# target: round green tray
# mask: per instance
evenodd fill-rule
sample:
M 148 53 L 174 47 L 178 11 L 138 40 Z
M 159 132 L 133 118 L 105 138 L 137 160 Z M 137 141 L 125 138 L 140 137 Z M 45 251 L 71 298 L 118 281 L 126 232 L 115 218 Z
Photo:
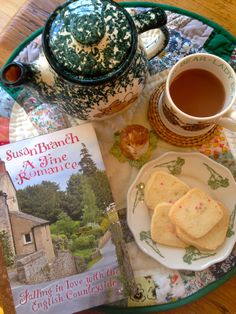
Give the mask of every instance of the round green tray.
M 141 307 L 120 307 L 109 305 L 105 305 L 97 307 L 98 311 L 102 311 L 105 313 L 118 314 L 122 314 L 144 313 L 164 311 L 177 308 L 197 300 L 220 286 L 236 274 L 236 266 L 228 272 L 219 279 L 198 290 L 198 291 L 189 296 L 173 302 L 157 305 Z M 227 52 L 225 53 L 224 49 L 222 50 L 219 48 L 216 53 L 214 50 L 215 45 L 206 47 L 208 52 L 213 53 L 219 55 L 226 60 L 229 60 L 231 54 L 236 45 L 236 38 L 230 33 L 218 24 L 198 14 L 173 6 L 169 5 L 152 3 L 153 2 L 122 2 L 121 5 L 127 8 L 132 7 L 144 7 L 149 8 L 158 6 L 164 9 L 170 11 L 194 18 L 213 28 L 215 33 L 223 36 L 228 42 Z M 43 27 L 34 32 L 21 43 L 14 51 L 11 55 L 6 62 L 6 64 L 13 61 L 26 45 L 39 35 L 42 33 Z M 9 92 L 12 94 L 12 91 Z

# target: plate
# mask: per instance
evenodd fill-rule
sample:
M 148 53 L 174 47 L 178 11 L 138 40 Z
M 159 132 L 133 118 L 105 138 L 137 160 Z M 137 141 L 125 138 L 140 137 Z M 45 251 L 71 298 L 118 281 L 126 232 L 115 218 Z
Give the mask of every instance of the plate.
M 160 263 L 165 266 L 172 269 L 198 271 L 206 269 L 211 265 L 224 260 L 228 257 L 231 252 L 236 241 L 236 225 L 235 221 L 236 211 L 236 183 L 230 171 L 225 167 L 206 156 L 200 153 L 168 152 L 156 159 L 149 162 L 142 167 L 128 191 L 127 198 L 127 223 L 140 249 Z M 149 213 L 144 201 L 144 188 L 150 174 L 158 168 L 174 175 L 186 183 L 191 187 L 196 187 L 204 190 L 215 199 L 222 202 L 230 211 L 230 220 L 226 238 L 224 244 L 215 251 L 201 251 L 192 246 L 183 249 L 170 247 L 155 243 L 150 236 L 150 225 L 151 221 Z

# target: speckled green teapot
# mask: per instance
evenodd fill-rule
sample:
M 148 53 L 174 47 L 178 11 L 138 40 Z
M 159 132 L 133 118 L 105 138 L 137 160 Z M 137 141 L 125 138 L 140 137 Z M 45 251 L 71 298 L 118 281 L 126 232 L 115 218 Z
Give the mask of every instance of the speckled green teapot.
M 57 104 L 65 112 L 84 120 L 104 119 L 124 110 L 138 98 L 145 84 L 147 73 L 147 67 L 148 59 L 163 50 L 168 41 L 168 32 L 165 26 L 167 19 L 165 12 L 160 8 L 155 8 L 145 13 L 131 16 L 122 6 L 110 0 L 79 0 L 75 1 L 68 1 L 57 8 L 47 20 L 42 36 L 43 49 L 38 59 L 31 64 L 26 64 L 15 62 L 7 65 L 2 71 L 1 78 L 6 85 L 17 86 L 23 83 L 31 87 L 32 93 L 37 93 L 48 103 Z M 145 52 L 139 34 L 158 27 L 159 37 L 154 46 Z

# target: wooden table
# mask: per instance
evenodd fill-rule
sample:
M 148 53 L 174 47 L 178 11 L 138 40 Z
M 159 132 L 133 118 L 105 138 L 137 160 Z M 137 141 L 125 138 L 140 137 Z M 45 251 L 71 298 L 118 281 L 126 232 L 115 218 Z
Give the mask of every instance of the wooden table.
M 20 9 L 4 30 L 4 31 L 0 36 L 0 67 L 1 67 L 19 43 L 20 43 L 29 35 L 34 31 L 43 25 L 49 14 L 55 7 L 65 1 L 61 0 L 30 0 Z M 231 314 L 236 314 L 236 276 L 229 280 L 220 287 L 197 301 L 177 309 L 168 311 L 168 314 L 220 314 L 224 313 Z M 209 1 L 199 0 L 166 0 L 157 2 L 160 3 L 176 6 L 199 14 L 223 26 L 235 36 L 236 36 L 236 23 L 235 19 L 236 15 L 236 1 L 232 0 L 213 0 Z M 82 312 L 87 314 L 98 313 L 97 311 L 89 310 L 89 311 Z

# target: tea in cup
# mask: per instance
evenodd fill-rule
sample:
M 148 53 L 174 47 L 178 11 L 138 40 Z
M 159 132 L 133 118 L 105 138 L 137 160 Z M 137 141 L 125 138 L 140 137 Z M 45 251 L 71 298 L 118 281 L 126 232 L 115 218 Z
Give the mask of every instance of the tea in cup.
M 236 111 L 232 108 L 235 103 L 236 106 L 236 75 L 232 67 L 220 57 L 206 53 L 197 53 L 185 57 L 178 61 L 171 69 L 167 77 L 163 98 L 158 107 L 160 118 L 166 127 L 173 132 L 179 135 L 188 137 L 191 136 L 199 136 L 204 134 L 211 130 L 217 123 L 232 131 L 236 131 Z

